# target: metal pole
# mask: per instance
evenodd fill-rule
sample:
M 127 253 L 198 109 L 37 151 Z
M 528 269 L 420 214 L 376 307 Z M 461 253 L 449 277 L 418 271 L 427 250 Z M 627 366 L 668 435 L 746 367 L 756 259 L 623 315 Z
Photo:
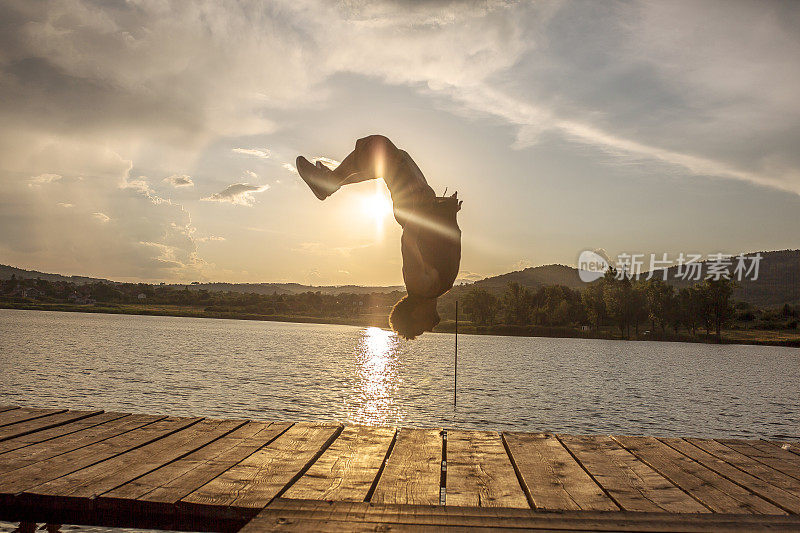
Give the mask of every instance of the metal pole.
M 456 300 L 455 305 L 455 337 L 454 360 L 454 410 L 456 409 L 457 399 L 457 373 L 458 351 L 458 300 Z

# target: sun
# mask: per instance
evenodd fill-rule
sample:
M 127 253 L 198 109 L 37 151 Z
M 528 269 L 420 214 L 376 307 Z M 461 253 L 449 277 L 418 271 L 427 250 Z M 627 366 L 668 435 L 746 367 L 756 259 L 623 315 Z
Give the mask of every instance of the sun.
M 376 224 L 382 225 L 383 221 L 393 212 L 392 200 L 386 191 L 376 188 L 375 193 L 365 196 L 362 202 L 362 208 L 365 214 L 373 218 Z

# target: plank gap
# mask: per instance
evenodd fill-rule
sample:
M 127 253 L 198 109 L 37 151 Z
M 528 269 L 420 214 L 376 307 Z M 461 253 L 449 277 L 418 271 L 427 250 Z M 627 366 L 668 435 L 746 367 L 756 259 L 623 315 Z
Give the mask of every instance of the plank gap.
M 365 497 L 364 501 L 369 502 L 373 495 L 390 456 L 397 440 L 398 429 L 395 428 L 392 439 L 388 447 L 382 462 Z
M 624 509 L 620 502 L 616 500 L 612 494 L 603 486 L 569 447 L 564 443 L 559 434 L 554 434 L 554 437 L 569 454 L 581 468 L 603 492 L 614 504 L 618 506 L 620 510 Z
M 612 435 L 611 438 L 618 444 L 641 461 L 657 472 L 669 482 L 701 505 L 712 513 L 716 513 L 712 508 L 690 492 L 686 490 L 678 484 L 668 475 L 657 468 L 649 461 L 635 453 L 627 447 L 618 439 Z

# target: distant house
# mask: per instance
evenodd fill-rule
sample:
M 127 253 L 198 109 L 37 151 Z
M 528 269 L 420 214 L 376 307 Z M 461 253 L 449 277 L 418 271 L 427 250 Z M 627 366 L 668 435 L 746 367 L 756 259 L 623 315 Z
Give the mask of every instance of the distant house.
M 586 331 L 590 331 L 590 326 L 588 325 L 582 325 L 581 327 L 581 331 L 586 332 Z
M 41 296 L 41 292 L 37 289 L 32 287 L 26 287 L 18 285 L 9 295 L 13 297 L 17 297 L 35 299 Z
M 146 300 L 147 296 L 145 295 L 147 294 L 141 293 L 138 294 L 138 299 L 141 301 Z

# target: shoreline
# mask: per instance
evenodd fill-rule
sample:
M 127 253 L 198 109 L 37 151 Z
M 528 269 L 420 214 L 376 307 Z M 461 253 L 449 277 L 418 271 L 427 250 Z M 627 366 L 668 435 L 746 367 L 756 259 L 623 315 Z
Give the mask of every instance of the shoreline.
M 239 313 L 213 312 L 202 310 L 158 307 L 121 307 L 94 304 L 30 303 L 0 302 L 0 309 L 11 309 L 68 312 L 157 316 L 169 316 L 193 318 L 221 319 L 356 326 L 388 328 L 388 317 L 370 316 L 356 317 L 352 319 L 278 315 L 266 315 Z M 584 332 L 570 327 L 526 326 L 499 325 L 493 326 L 477 326 L 467 323 L 459 323 L 459 332 L 464 334 L 504 336 L 559 338 L 578 338 L 604 340 L 675 342 L 706 344 L 731 344 L 756 345 L 800 348 L 800 333 L 791 338 L 770 339 L 736 335 L 744 331 L 763 335 L 773 330 L 724 330 L 720 343 L 714 335 L 702 335 L 693 337 L 688 335 L 657 334 L 626 339 L 606 332 Z M 434 333 L 452 333 L 456 330 L 454 320 L 444 320 L 435 328 Z

